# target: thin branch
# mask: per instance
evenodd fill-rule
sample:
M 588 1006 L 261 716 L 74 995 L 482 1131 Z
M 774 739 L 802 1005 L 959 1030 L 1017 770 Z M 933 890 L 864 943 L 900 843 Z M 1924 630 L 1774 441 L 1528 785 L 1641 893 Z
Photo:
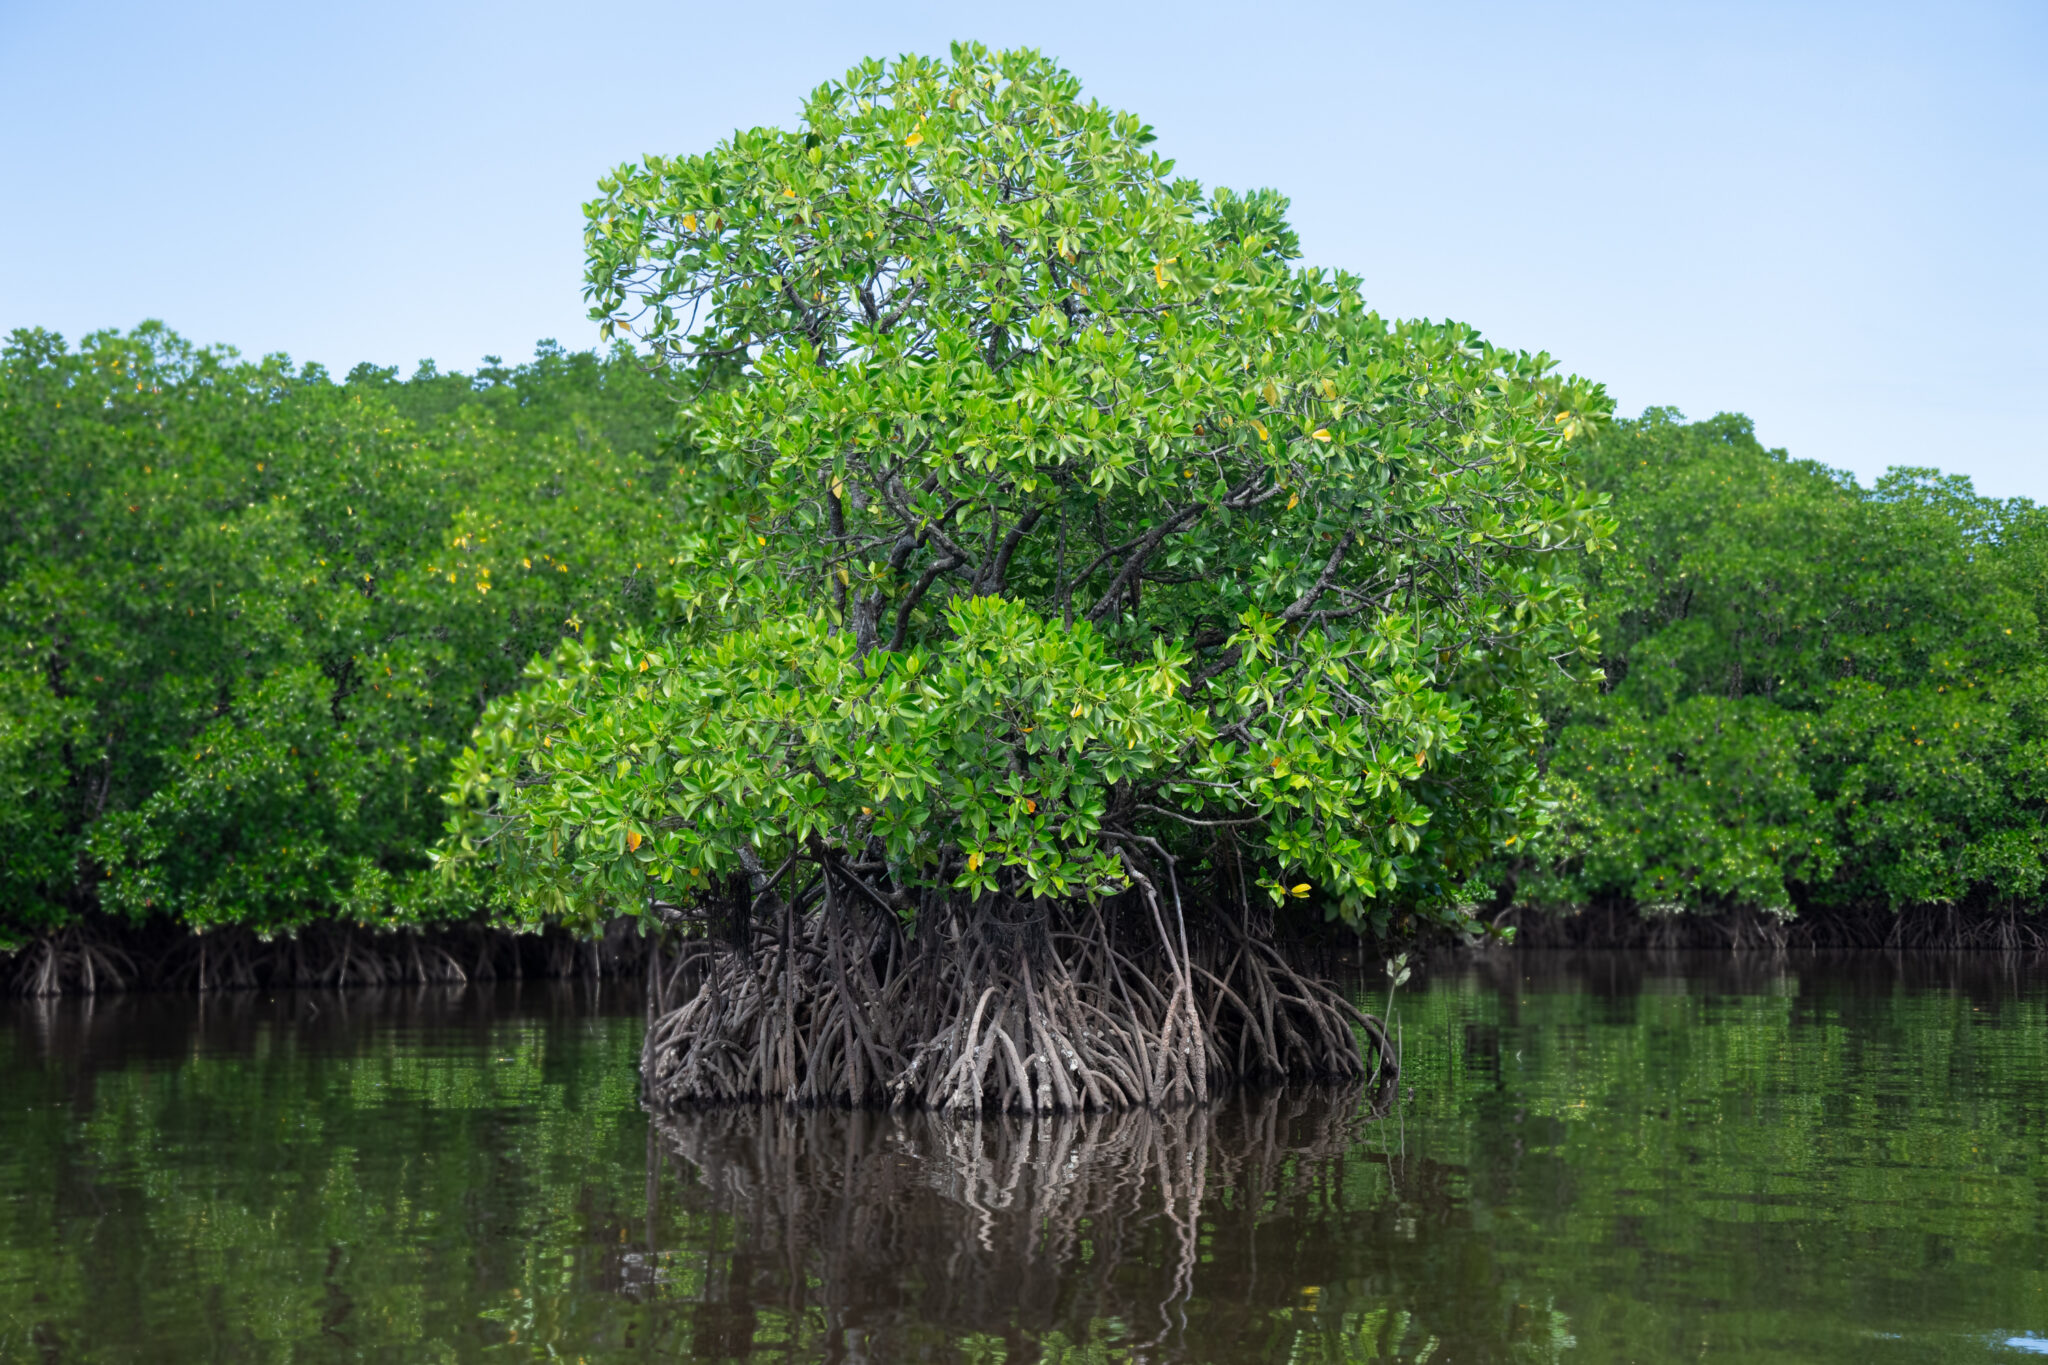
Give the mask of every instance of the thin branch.
M 1091 623 L 1105 618 L 1134 577 L 1167 536 L 1198 519 L 1207 510 L 1207 503 L 1196 503 L 1153 528 L 1143 536 L 1103 596 L 1089 613 Z
M 949 555 L 936 561 L 928 567 L 898 607 L 894 628 L 888 648 L 892 653 L 904 647 L 909 620 L 912 612 L 940 576 L 963 566 L 965 561 L 954 555 Z
M 1207 820 L 1199 819 L 1168 809 L 1141 802 L 1135 808 L 1175 819 L 1191 826 L 1210 828 L 1233 827 L 1247 826 L 1262 823 L 1263 817 L 1250 817 L 1239 819 Z
M 987 595 L 1001 595 L 1005 589 L 1007 572 L 1012 559 L 1022 541 L 1042 517 L 1046 508 L 1042 505 L 1030 509 L 1008 533 L 989 571 L 988 581 L 983 590 Z

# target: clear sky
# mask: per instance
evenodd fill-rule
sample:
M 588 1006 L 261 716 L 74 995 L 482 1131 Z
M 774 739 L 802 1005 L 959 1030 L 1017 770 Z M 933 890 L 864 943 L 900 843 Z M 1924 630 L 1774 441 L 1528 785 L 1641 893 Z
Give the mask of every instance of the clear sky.
M 703 150 L 737 126 L 791 121 L 801 93 L 867 55 L 942 51 L 952 37 L 1038 46 L 1065 61 L 1095 96 L 1148 118 L 1183 171 L 1210 183 L 1287 192 L 1310 261 L 1356 271 L 1383 312 L 1458 318 L 1607 383 L 1625 414 L 1649 404 L 1751 413 L 1765 441 L 1870 477 L 1892 464 L 1929 464 L 1973 476 L 1984 492 L 2048 497 L 2048 4 L 1365 3 L 936 5 L 385 3 L 337 5 L 0 0 L 0 329 L 42 324 L 71 336 L 159 317 L 192 338 L 347 368 L 358 360 L 471 368 L 487 352 L 522 358 L 539 337 L 587 347 L 596 337 L 582 310 L 580 207 L 602 170 L 643 153 Z

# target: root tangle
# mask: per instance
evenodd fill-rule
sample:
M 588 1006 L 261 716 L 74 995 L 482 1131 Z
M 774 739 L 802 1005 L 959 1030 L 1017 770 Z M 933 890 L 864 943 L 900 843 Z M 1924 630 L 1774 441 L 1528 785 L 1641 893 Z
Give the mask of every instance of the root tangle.
M 1201 953 L 1190 950 L 1178 906 L 1165 904 L 1148 881 L 1110 905 L 932 905 L 912 938 L 895 916 L 822 875 L 811 888 L 731 941 L 696 940 L 677 963 L 655 973 L 642 1071 L 649 1099 L 658 1109 L 746 1101 L 950 1111 L 1087 1112 L 1196 1105 L 1235 1084 L 1310 1078 L 1392 1087 L 1398 1065 L 1383 1029 L 1336 990 L 1295 970 L 1274 946 L 1226 921 Z

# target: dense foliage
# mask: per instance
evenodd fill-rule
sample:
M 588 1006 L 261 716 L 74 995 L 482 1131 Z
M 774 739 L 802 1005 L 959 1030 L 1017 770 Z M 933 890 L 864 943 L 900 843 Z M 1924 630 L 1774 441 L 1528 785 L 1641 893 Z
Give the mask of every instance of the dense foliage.
M 61 925 L 90 910 L 277 930 L 332 915 L 371 923 L 474 907 L 449 901 L 439 879 L 417 877 L 445 815 L 438 798 L 450 760 L 487 702 L 514 684 L 528 660 L 586 621 L 601 628 L 651 613 L 681 497 L 657 434 L 674 410 L 663 390 L 626 356 L 568 355 L 546 344 L 531 364 L 451 376 L 426 367 L 411 382 L 368 366 L 338 384 L 317 368 L 196 347 L 154 324 L 128 335 L 94 334 L 74 352 L 47 332 L 14 333 L 0 366 L 0 714 L 0 944 Z
M 1303 268 L 1278 195 L 1204 190 L 1157 157 L 1142 122 L 1082 100 L 1074 78 L 1033 54 L 958 48 L 950 62 L 868 63 L 811 95 L 795 130 L 751 129 L 706 154 L 621 167 L 588 207 L 589 293 L 602 328 L 665 364 L 544 347 L 518 368 L 325 371 L 196 347 L 155 325 L 83 341 L 17 331 L 0 363 L 0 948 L 99 911 L 276 932 L 326 918 L 381 925 L 469 913 L 502 896 L 522 922 L 754 902 L 780 867 L 836 865 L 907 930 L 935 906 L 1081 905 L 1146 887 L 1220 909 L 1283 904 L 1380 933 L 1429 921 L 1467 928 L 1476 901 L 1675 912 L 2038 906 L 2048 865 L 2048 514 L 1923 469 L 1872 486 L 1761 446 L 1740 417 L 1688 424 L 1662 409 L 1608 428 L 1602 391 L 1451 324 L 1386 322 L 1347 276 Z
M 1516 869 L 1515 894 L 1526 902 L 1563 908 L 1617 900 L 1653 912 L 1825 908 L 1893 910 L 1924 905 L 2038 908 L 2048 864 L 2048 516 L 2028 501 L 1983 499 L 1962 479 L 1919 469 L 1899 469 L 1866 490 L 1846 475 L 1760 446 L 1745 418 L 1726 416 L 1690 425 L 1665 410 L 1607 430 L 1578 456 L 1589 484 L 1612 494 L 1619 548 L 1596 563 L 1590 596 L 1602 639 L 1603 688 L 1555 695 L 1551 774 L 1564 814 L 1554 837 Z
M 1391 324 L 1366 308 L 1353 278 L 1302 268 L 1277 195 L 1206 193 L 1153 153 L 1145 124 L 1081 99 L 1074 78 L 1036 55 L 958 47 L 950 61 L 869 62 L 810 96 L 797 128 L 744 131 L 705 156 L 651 157 L 604 180 L 587 231 L 594 316 L 641 339 L 679 370 L 738 363 L 748 376 L 693 403 L 689 429 L 724 477 L 759 494 L 749 518 L 704 528 L 679 562 L 688 629 L 626 636 L 610 653 L 577 656 L 494 710 L 460 779 L 473 814 L 462 840 L 513 880 L 536 912 L 594 916 L 660 899 L 721 900 L 730 878 L 788 862 L 856 864 L 867 895 L 908 920 L 934 905 L 1093 901 L 1177 869 L 1223 902 L 1311 897 L 1348 923 L 1385 925 L 1404 907 L 1452 917 L 1467 873 L 1536 824 L 1536 688 L 1576 662 L 1585 631 L 1573 565 L 1604 519 L 1561 466 L 1566 441 L 1604 416 L 1604 395 L 1455 325 Z

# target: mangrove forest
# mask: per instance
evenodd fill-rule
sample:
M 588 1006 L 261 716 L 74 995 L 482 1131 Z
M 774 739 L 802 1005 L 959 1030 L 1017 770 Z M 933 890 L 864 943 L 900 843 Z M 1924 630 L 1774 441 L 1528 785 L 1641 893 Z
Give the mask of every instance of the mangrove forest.
M 27 326 L 0 344 L 0 1349 L 12 1360 L 1114 1362 L 1978 1361 L 2048 1351 L 2048 511 L 1927 464 L 1867 480 L 1764 444 L 1744 415 L 1620 414 L 1602 383 L 1454 322 L 1383 315 L 1361 278 L 1311 261 L 1279 190 L 1203 186 L 1046 55 L 957 44 L 946 57 L 867 61 L 811 92 L 788 121 L 616 166 L 582 209 L 583 286 L 596 350 L 542 340 L 525 362 L 335 369 L 198 341 L 158 321 L 71 338 Z M 1445 182 L 1414 203 L 1464 213 Z

